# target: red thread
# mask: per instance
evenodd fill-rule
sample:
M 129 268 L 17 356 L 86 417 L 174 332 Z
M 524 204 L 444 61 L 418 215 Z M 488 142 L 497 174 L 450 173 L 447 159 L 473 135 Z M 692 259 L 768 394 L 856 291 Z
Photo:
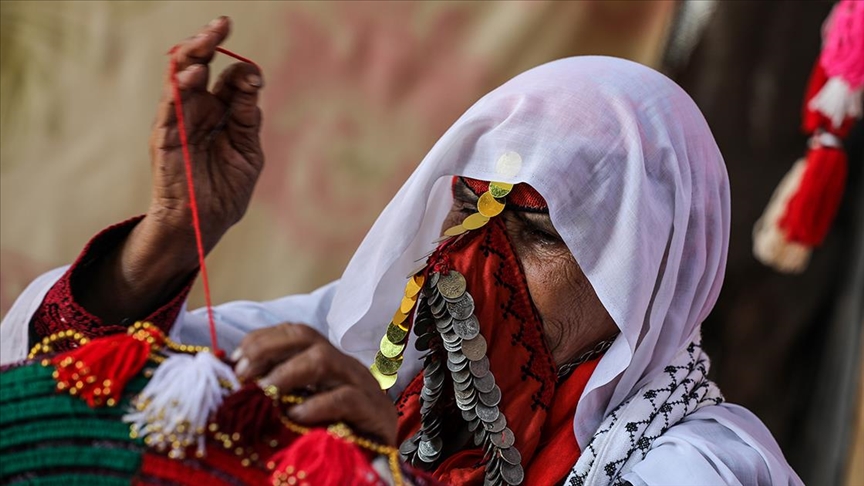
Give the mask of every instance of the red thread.
M 171 83 L 174 100 L 174 105 L 178 126 L 190 200 L 193 228 L 195 234 L 198 257 L 206 305 L 211 341 L 211 348 L 214 354 L 220 357 L 224 354 L 218 346 L 217 337 L 207 270 L 198 208 L 193 178 L 191 159 L 189 152 L 188 141 L 182 106 L 182 99 L 177 78 L 177 60 L 173 55 L 180 46 L 176 46 L 168 52 L 172 56 L 170 61 Z M 221 47 L 215 47 L 217 51 L 257 67 L 255 63 L 250 60 Z

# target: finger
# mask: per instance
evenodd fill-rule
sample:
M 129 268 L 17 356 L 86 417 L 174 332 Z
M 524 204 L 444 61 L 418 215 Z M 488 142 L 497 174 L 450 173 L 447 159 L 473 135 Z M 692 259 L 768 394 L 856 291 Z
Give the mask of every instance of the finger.
M 358 430 L 372 435 L 384 440 L 386 444 L 395 445 L 397 418 L 393 404 L 386 400 L 386 396 L 381 393 L 381 398 L 373 399 L 360 389 L 356 387 L 346 385 L 311 396 L 302 403 L 291 408 L 288 413 L 290 418 L 306 425 L 329 424 L 337 422 L 346 422 Z
M 232 119 L 239 127 L 253 128 L 257 130 L 260 125 L 260 111 L 258 105 L 259 92 L 263 86 L 263 79 L 259 68 L 251 63 L 239 62 L 231 65 L 221 73 L 213 89 L 213 94 L 224 103 L 230 107 Z
M 194 36 L 182 42 L 172 51 L 171 55 L 176 62 L 178 71 L 182 70 L 192 64 L 206 64 L 211 61 L 216 51 L 216 47 L 222 43 L 227 38 L 230 33 L 231 27 L 231 22 L 228 17 L 222 16 L 215 19 L 205 26 Z
M 178 86 L 181 91 L 193 90 L 197 90 L 201 91 L 206 90 L 209 76 L 209 66 L 202 64 L 193 64 L 176 74 L 176 79 Z M 173 90 L 172 92 L 172 100 L 173 98 Z
M 207 64 L 212 60 L 216 47 L 223 42 L 230 32 L 231 23 L 229 17 L 219 17 L 206 26 L 196 35 L 180 43 L 172 50 L 171 55 L 172 62 L 167 66 L 164 77 L 162 94 L 156 120 L 157 126 L 173 123 L 175 115 L 173 105 L 175 97 L 172 76 L 174 72 L 181 94 L 181 100 L 185 99 L 187 94 L 193 90 L 206 90 L 209 79 L 209 68 Z
M 363 379 L 363 375 L 369 375 L 361 363 L 340 352 L 327 342 L 320 342 L 293 356 L 274 368 L 260 381 L 260 385 L 265 388 L 274 384 L 281 392 L 285 393 L 310 387 L 317 389 L 327 389 L 342 385 L 352 385 L 360 387 L 372 387 L 377 390 L 377 383 L 371 383 Z
M 324 339 L 318 332 L 307 326 L 288 323 L 254 331 L 248 334 L 241 343 L 237 354 L 240 358 L 236 366 L 235 371 L 240 379 L 244 380 L 266 374 L 274 365 L 283 361 Z

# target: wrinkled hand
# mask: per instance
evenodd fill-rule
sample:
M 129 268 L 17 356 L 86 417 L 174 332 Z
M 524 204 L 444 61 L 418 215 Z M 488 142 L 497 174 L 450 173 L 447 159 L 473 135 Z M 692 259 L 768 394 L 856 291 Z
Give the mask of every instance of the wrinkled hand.
M 196 35 L 180 43 L 172 54 L 177 66 L 176 79 L 179 85 L 205 245 L 209 251 L 233 224 L 239 221 L 247 209 L 254 186 L 263 167 L 264 159 L 259 137 L 261 114 L 257 104 L 259 91 L 263 85 L 260 71 L 252 64 L 241 62 L 231 65 L 222 72 L 212 91 L 208 91 L 209 66 L 218 46 L 227 38 L 231 29 L 230 18 L 220 17 L 208 24 Z M 148 218 L 157 221 L 166 234 L 185 242 L 191 239 L 191 214 L 169 67 L 164 78 L 163 92 L 150 140 L 151 161 L 153 174 L 152 197 Z
M 176 78 L 181 95 L 205 250 L 211 250 L 228 229 L 242 217 L 246 210 L 264 161 L 260 140 L 261 113 L 257 105 L 259 91 L 263 84 L 260 71 L 253 65 L 241 62 L 232 65 L 222 72 L 212 91 L 208 91 L 209 64 L 219 46 L 230 33 L 230 19 L 222 16 L 209 24 L 196 35 L 180 43 L 171 55 L 177 66 Z M 187 183 L 174 103 L 174 96 L 169 67 L 164 78 L 163 89 L 150 139 L 151 166 L 153 177 L 150 207 L 145 217 L 122 243 L 86 270 L 86 282 L 77 297 L 87 309 L 107 322 L 119 322 L 125 318 L 146 316 L 177 293 L 198 267 L 197 251 L 192 224 Z
M 283 393 L 312 388 L 317 392 L 303 403 L 290 408 L 290 419 L 309 425 L 345 422 L 355 429 L 382 439 L 386 444 L 395 445 L 397 425 L 396 408 L 366 367 L 355 359 L 342 353 L 311 327 L 295 324 L 281 324 L 276 326 L 254 331 L 247 335 L 232 358 L 239 360 L 235 370 L 242 381 L 259 377 L 262 388 L 273 384 Z

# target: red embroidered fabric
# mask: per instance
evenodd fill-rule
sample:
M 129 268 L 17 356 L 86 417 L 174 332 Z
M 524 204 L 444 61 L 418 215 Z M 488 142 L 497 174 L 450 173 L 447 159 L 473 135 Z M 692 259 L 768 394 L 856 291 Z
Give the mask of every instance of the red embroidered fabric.
M 75 330 L 90 338 L 100 337 L 125 331 L 132 322 L 106 323 L 83 307 L 75 298 L 76 290 L 87 283 L 80 278 L 81 271 L 119 245 L 144 216 L 139 216 L 109 227 L 97 234 L 86 246 L 75 262 L 48 292 L 41 305 L 31 320 L 31 333 L 35 333 L 34 342 L 46 336 L 65 330 Z M 195 279 L 191 277 L 186 285 L 166 303 L 146 317 L 133 319 L 149 321 L 167 333 L 176 319 Z M 68 349 L 67 343 L 58 341 L 56 351 L 64 351 Z
M 562 383 L 558 384 L 556 367 L 545 343 L 542 324 L 531 299 L 523 272 L 510 243 L 503 221 L 495 218 L 484 227 L 469 234 L 434 255 L 429 263 L 455 269 L 465 276 L 468 291 L 474 298 L 476 315 L 480 323 L 480 330 L 488 344 L 487 354 L 496 383 L 503 393 L 499 407 L 515 437 L 515 445 L 521 454 L 527 481 L 523 484 L 555 484 L 563 480 L 581 453 L 574 435 L 572 421 L 578 401 L 598 361 L 590 361 L 581 365 Z M 448 484 L 465 485 L 483 484 L 486 460 L 482 449 L 469 446 L 443 460 L 433 473 L 436 478 Z M 420 425 L 420 404 L 419 395 L 423 382 L 421 371 L 402 393 L 396 405 L 399 416 L 398 439 L 400 443 L 415 433 Z M 447 424 L 462 420 L 457 417 L 441 418 Z
M 544 212 L 548 211 L 548 206 L 545 200 L 535 189 L 524 183 L 515 184 L 511 192 L 506 196 L 507 204 L 507 208 L 512 209 L 526 211 L 535 211 Z M 479 196 L 488 191 L 489 186 L 489 182 L 464 177 L 460 177 L 465 183 L 475 194 Z M 454 176 L 454 183 L 458 179 Z

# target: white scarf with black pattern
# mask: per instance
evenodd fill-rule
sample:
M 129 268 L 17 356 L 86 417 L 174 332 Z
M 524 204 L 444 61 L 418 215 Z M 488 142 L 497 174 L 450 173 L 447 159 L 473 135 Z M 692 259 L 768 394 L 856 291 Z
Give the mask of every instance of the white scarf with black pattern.
M 654 441 L 686 416 L 705 406 L 719 404 L 723 398 L 717 386 L 706 377 L 710 364 L 707 356 L 701 349 L 701 338 L 692 342 L 665 368 L 663 373 L 643 387 L 629 399 L 614 409 L 603 421 L 567 478 L 566 484 L 573 486 L 592 485 L 600 486 L 623 484 L 621 477 L 630 470 L 647 455 Z

